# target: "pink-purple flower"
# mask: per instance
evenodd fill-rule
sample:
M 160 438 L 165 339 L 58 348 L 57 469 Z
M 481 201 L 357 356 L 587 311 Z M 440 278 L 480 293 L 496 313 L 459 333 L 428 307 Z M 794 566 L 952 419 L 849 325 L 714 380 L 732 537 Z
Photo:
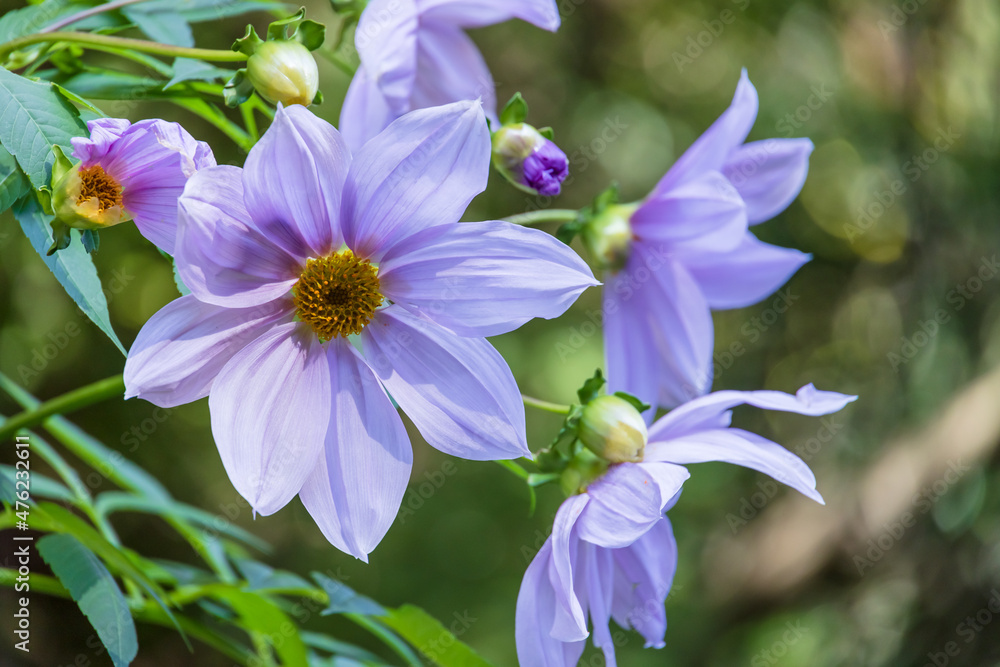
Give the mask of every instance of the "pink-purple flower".
M 173 255 L 177 224 L 177 202 L 189 178 L 198 170 L 217 165 L 207 143 L 197 141 L 177 123 L 154 119 L 140 121 L 134 124 L 124 119 L 100 118 L 88 122 L 89 137 L 72 138 L 73 157 L 81 161 L 54 188 L 60 215 L 69 225 L 86 229 L 97 229 L 132 220 L 143 235 L 163 251 Z
M 213 435 L 230 480 L 258 513 L 271 515 L 298 494 L 326 537 L 337 547 L 364 560 L 382 538 L 396 514 L 410 475 L 412 450 L 394 399 L 431 445 L 449 454 L 479 461 L 528 455 L 522 399 L 508 365 L 484 337 L 507 332 L 535 317 L 558 317 L 595 279 L 576 254 L 546 234 L 499 221 L 456 224 L 472 198 L 486 188 L 490 159 L 490 136 L 480 103 L 463 102 L 407 114 L 352 155 L 338 131 L 301 106 L 279 107 L 273 124 L 250 153 L 244 169 L 222 166 L 197 171 L 180 198 L 176 260 L 180 276 L 192 293 L 165 306 L 145 324 L 130 352 L 125 371 L 127 393 L 167 407 L 209 397 Z
M 352 150 L 356 150 L 366 141 L 377 134 L 393 120 L 412 110 L 441 105 L 457 101 L 482 99 L 487 115 L 493 122 L 497 122 L 495 88 L 491 74 L 481 54 L 464 29 L 482 27 L 518 18 L 550 31 L 558 30 L 560 19 L 555 0 L 371 0 L 361 15 L 355 35 L 355 42 L 361 62 L 345 98 L 340 120 L 340 129 Z
M 620 627 L 638 630 L 649 647 L 663 648 L 666 628 L 665 602 L 677 567 L 677 547 L 666 512 L 676 501 L 689 474 L 684 465 L 710 461 L 724 461 L 758 470 L 822 503 L 813 473 L 801 459 L 779 445 L 756 434 L 730 426 L 732 408 L 741 404 L 814 416 L 834 413 L 857 398 L 804 386 L 794 396 L 776 391 L 720 391 L 692 400 L 665 415 L 651 427 L 642 462 L 614 464 L 583 492 L 566 499 L 557 512 L 552 533 L 525 572 L 517 603 L 516 632 L 520 667 L 571 667 L 577 665 L 587 640 L 589 616 L 593 644 L 603 651 L 608 666 L 615 665 L 615 645 L 608 625 L 612 617 Z
M 671 407 L 709 391 L 713 377 L 712 362 L 714 336 L 711 310 L 751 306 L 779 288 L 810 258 L 805 253 L 760 242 L 748 227 L 781 213 L 797 195 L 806 178 L 812 143 L 807 139 L 773 139 L 744 143 L 757 115 L 758 97 L 744 70 L 731 106 L 677 161 L 645 200 L 638 205 L 610 207 L 583 232 L 590 251 L 608 270 L 604 298 L 606 366 L 610 391 L 625 391 L 650 404 Z

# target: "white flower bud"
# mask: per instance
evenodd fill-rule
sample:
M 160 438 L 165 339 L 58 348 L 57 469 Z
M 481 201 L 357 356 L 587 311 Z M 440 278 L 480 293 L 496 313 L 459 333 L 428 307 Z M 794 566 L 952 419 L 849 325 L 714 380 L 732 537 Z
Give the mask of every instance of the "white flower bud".
M 247 62 L 247 76 L 258 93 L 268 101 L 274 104 L 281 103 L 286 106 L 296 104 L 307 106 L 313 102 L 318 90 L 318 69 L 314 57 L 306 47 L 295 41 L 286 40 L 282 41 L 265 41 L 258 46 Z
M 612 463 L 637 462 L 642 461 L 648 434 L 646 424 L 638 410 L 626 400 L 614 395 L 605 395 L 594 399 L 584 409 L 578 427 L 578 436 L 586 447 L 603 459 Z

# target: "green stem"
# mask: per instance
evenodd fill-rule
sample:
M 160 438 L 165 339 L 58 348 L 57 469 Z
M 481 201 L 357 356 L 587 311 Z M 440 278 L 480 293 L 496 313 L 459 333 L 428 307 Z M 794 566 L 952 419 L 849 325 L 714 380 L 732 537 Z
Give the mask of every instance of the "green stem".
M 343 615 L 377 637 L 407 662 L 410 667 L 422 667 L 423 663 L 417 654 L 402 639 L 378 622 L 364 615 L 353 613 L 347 613 Z
M 575 210 L 563 209 L 553 209 L 533 211 L 514 215 L 503 218 L 503 220 L 514 224 L 529 226 L 549 222 L 571 222 L 577 219 L 579 212 Z
M 96 382 L 40 404 L 37 408 L 15 415 L 6 421 L 0 428 L 0 442 L 7 440 L 20 430 L 29 428 L 39 424 L 52 415 L 62 414 L 75 411 L 93 404 L 124 394 L 125 387 L 122 375 L 117 375 Z
M 13 51 L 38 43 L 65 42 L 75 43 L 87 47 L 95 47 L 126 49 L 174 58 L 179 57 L 218 62 L 240 62 L 248 59 L 245 54 L 228 50 L 219 50 L 181 47 L 143 40 L 82 32 L 68 31 L 62 32 L 38 33 L 21 37 L 0 45 L 0 58 Z
M 569 414 L 572 408 L 569 406 L 550 402 L 535 398 L 522 394 L 523 403 L 527 406 L 533 407 L 537 409 L 557 414 L 565 415 Z

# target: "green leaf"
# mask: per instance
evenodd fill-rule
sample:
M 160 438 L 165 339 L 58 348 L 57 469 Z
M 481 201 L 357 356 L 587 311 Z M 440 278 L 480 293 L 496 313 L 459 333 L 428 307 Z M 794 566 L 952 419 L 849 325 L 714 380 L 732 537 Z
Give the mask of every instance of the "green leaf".
M 91 99 L 112 100 L 133 100 L 168 96 L 163 93 L 164 84 L 162 80 L 151 77 L 120 72 L 104 71 L 91 71 L 87 70 L 75 75 L 63 81 L 61 85 L 76 95 Z
M 307 646 L 329 652 L 338 655 L 356 659 L 368 663 L 383 664 L 382 660 L 374 654 L 364 649 L 342 641 L 335 639 L 323 634 L 303 631 L 301 637 Z
M 285 613 L 274 603 L 258 594 L 247 592 L 225 584 L 217 584 L 205 587 L 209 595 L 213 598 L 227 603 L 240 617 L 240 626 L 248 631 L 257 633 L 271 644 L 284 665 L 291 666 L 307 665 L 307 649 L 299 634 L 297 627 Z
M 256 591 L 268 589 L 313 589 L 312 585 L 300 576 L 290 572 L 275 569 L 261 562 L 247 559 L 236 560 L 236 565 L 248 584 L 246 590 L 251 591 Z
M 52 145 L 58 145 L 71 152 L 71 138 L 86 135 L 86 128 L 75 108 L 48 83 L 33 82 L 0 68 L 0 144 L 17 159 L 18 163 L 36 189 L 48 186 L 49 182 L 48 166 L 52 160 Z
M 402 636 L 435 664 L 441 667 L 491 667 L 491 665 L 468 646 L 457 639 L 454 634 L 436 619 L 420 608 L 412 605 L 404 605 L 391 611 L 381 619 L 384 623 Z
M 0 475 L 0 500 L 12 508 L 17 500 L 16 491 L 13 480 L 4 475 Z
M 30 476 L 31 492 L 32 497 L 70 502 L 76 501 L 76 496 L 63 484 L 49 477 L 33 471 Z M 13 485 L 16 469 L 12 466 L 0 465 L 0 477 L 4 482 L 8 482 Z
M 621 398 L 632 405 L 637 411 L 641 413 L 651 408 L 650 404 L 645 403 L 635 396 L 623 391 L 614 392 L 614 396 Z
M 292 38 L 299 42 L 309 50 L 314 51 L 322 46 L 325 40 L 325 34 L 326 28 L 324 24 L 308 19 L 301 22 L 292 36 Z
M 135 626 L 125 598 L 109 571 L 93 553 L 71 535 L 57 534 L 43 537 L 37 544 L 38 551 L 93 626 L 116 667 L 128 665 L 137 656 L 138 644 Z
M 548 127 L 538 128 L 538 131 L 542 136 L 550 141 L 554 141 L 554 131 L 552 127 Z
M 235 72 L 232 78 L 225 85 L 223 91 L 223 97 L 225 102 L 228 107 L 235 108 L 247 101 L 254 93 L 254 88 L 248 77 L 246 68 L 241 68 Z
M 598 368 L 592 377 L 587 380 L 577 392 L 581 404 L 585 405 L 598 396 L 606 381 L 603 377 L 602 371 Z
M 523 123 L 526 119 L 528 115 L 528 106 L 526 102 L 519 92 L 508 101 L 500 115 L 500 121 L 501 125 L 513 125 Z
M 184 296 L 191 294 L 190 290 L 184 283 L 179 273 L 176 261 L 172 261 L 174 281 L 177 288 L 181 295 Z
M 34 197 L 26 197 L 14 206 L 14 214 L 35 250 L 70 296 L 87 316 L 107 335 L 123 354 L 128 354 L 117 336 L 111 324 L 106 300 L 101 283 L 91 257 L 81 243 L 75 243 L 51 256 L 46 254 L 54 240 L 51 224 L 53 218 L 45 214 Z
M 182 82 L 193 80 L 210 82 L 222 79 L 228 79 L 233 75 L 233 71 L 217 67 L 203 61 L 185 58 L 176 58 L 173 65 L 173 76 L 167 83 L 163 85 L 163 89 L 167 89 Z
M 385 609 L 375 601 L 356 592 L 345 584 L 330 578 L 318 572 L 310 573 L 316 583 L 329 595 L 329 605 L 320 614 L 327 615 L 343 613 L 350 613 L 380 616 L 386 613 Z
M 74 6 L 70 0 L 46 0 L 45 2 L 5 12 L 0 19 L 0 43 L 4 43 L 20 37 L 36 33 L 41 29 L 63 15 L 80 11 L 80 6 Z
M 184 47 L 194 47 L 194 40 L 191 29 L 184 17 L 173 9 L 157 8 L 150 9 L 142 5 L 123 8 L 122 13 L 153 41 Z
M 270 23 L 267 30 L 267 40 L 281 40 L 288 39 L 288 35 L 287 28 L 304 19 L 306 11 L 304 7 L 300 7 L 300 9 L 294 14 L 285 18 Z
M 253 54 L 256 49 L 263 41 L 256 32 L 255 28 L 251 25 L 247 25 L 244 36 L 236 40 L 230 48 L 234 51 L 243 53 L 249 57 Z
M 13 203 L 25 195 L 30 190 L 30 185 L 13 156 L 0 146 L 0 214 L 11 207 Z

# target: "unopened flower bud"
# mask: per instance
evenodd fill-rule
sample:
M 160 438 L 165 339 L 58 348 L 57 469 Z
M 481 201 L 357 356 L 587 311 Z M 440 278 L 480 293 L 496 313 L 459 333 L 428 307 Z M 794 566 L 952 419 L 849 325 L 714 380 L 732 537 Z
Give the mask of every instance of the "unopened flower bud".
M 98 230 L 131 220 L 132 216 L 124 207 L 122 197 L 123 187 L 98 164 L 87 167 L 78 164 L 60 173 L 54 173 L 52 188 L 52 208 L 57 218 L 70 227 L 83 230 Z
M 586 447 L 603 459 L 612 463 L 637 462 L 642 460 L 648 436 L 646 424 L 638 410 L 629 402 L 617 396 L 605 395 L 594 399 L 585 407 L 580 419 L 578 435 Z
M 545 196 L 557 196 L 560 192 L 562 183 L 568 175 L 568 160 L 564 152 L 555 144 L 530 125 L 523 123 L 502 126 L 493 136 L 493 162 L 498 171 L 513 184 L 523 190 Z
M 622 269 L 627 261 L 633 236 L 630 221 L 631 216 L 638 207 L 634 205 L 614 205 L 608 207 L 585 225 L 581 233 L 582 239 L 593 260 L 603 269 L 615 271 Z
M 247 75 L 255 90 L 268 101 L 274 104 L 281 103 L 285 105 L 299 104 L 305 106 L 310 105 L 316 96 L 319 82 L 317 65 L 313 56 L 307 48 L 298 42 L 289 40 L 261 42 L 247 61 Z

